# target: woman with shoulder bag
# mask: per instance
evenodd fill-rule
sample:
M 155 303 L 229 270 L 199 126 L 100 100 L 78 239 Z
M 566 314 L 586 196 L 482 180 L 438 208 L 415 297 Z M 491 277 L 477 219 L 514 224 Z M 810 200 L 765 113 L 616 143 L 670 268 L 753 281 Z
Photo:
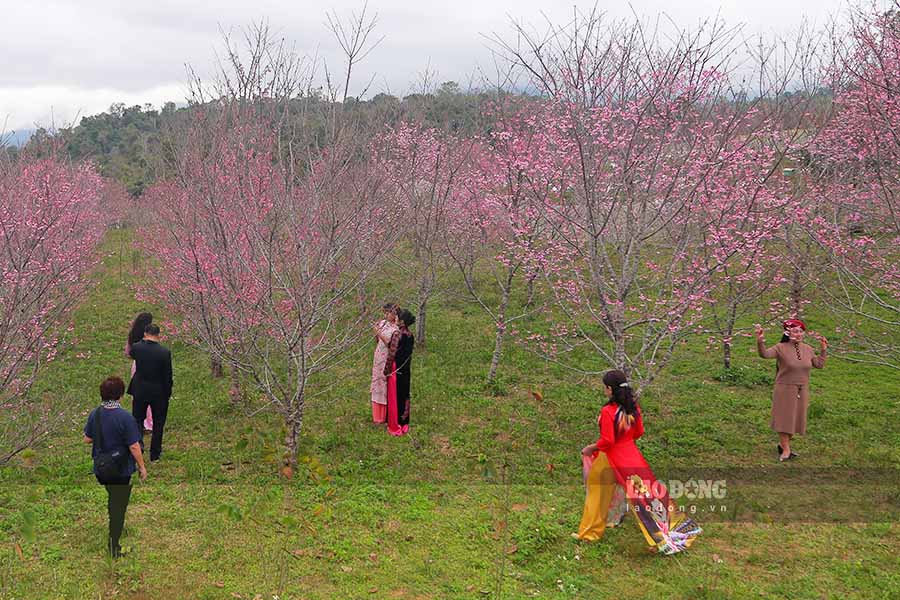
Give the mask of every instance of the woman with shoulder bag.
M 99 483 L 105 486 L 108 496 L 108 511 L 109 529 L 108 546 L 110 554 L 115 558 L 121 555 L 120 539 L 131 491 L 131 476 L 137 469 L 142 482 L 147 476 L 140 445 L 141 435 L 134 417 L 119 404 L 125 390 L 124 382 L 119 377 L 109 377 L 100 386 L 102 404 L 91 412 L 84 429 L 84 442 L 92 445 L 93 471 Z

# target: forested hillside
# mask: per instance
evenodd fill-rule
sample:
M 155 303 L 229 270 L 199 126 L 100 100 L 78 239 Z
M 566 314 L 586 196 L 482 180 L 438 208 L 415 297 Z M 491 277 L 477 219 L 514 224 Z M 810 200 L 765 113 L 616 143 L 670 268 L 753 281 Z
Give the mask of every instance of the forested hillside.
M 167 142 L 184 130 L 185 124 L 196 107 L 185 103 L 168 102 L 159 109 L 149 104 L 129 106 L 120 103 L 114 104 L 105 112 L 81 118 L 77 125 L 59 130 L 56 135 L 43 128 L 36 130 L 25 148 L 37 152 L 53 138 L 63 141 L 69 156 L 74 160 L 91 159 L 98 165 L 101 174 L 122 183 L 133 196 L 139 196 L 148 187 L 167 172 Z M 386 116 L 391 123 L 414 117 L 425 124 L 453 131 L 473 131 L 479 127 L 480 117 L 485 104 L 498 95 L 481 92 L 467 92 L 454 81 L 444 83 L 431 93 L 413 93 L 402 98 L 381 92 L 368 100 L 358 101 L 349 99 L 343 109 Z

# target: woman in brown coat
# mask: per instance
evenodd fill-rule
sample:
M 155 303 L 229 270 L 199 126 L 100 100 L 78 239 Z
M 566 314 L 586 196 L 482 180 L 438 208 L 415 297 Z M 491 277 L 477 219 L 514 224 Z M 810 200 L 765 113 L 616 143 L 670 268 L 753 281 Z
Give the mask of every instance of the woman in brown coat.
M 782 462 L 798 456 L 791 449 L 790 443 L 793 434 L 805 434 L 809 401 L 809 376 L 812 368 L 824 368 L 827 350 L 827 340 L 821 336 L 814 336 L 819 340 L 821 351 L 817 356 L 814 349 L 803 342 L 806 332 L 806 325 L 800 319 L 789 319 L 783 323 L 784 333 L 781 342 L 770 348 L 765 347 L 764 332 L 760 325 L 756 325 L 757 346 L 759 355 L 764 358 L 777 358 L 777 368 L 773 396 L 771 426 L 780 436 L 780 443 L 777 448 Z

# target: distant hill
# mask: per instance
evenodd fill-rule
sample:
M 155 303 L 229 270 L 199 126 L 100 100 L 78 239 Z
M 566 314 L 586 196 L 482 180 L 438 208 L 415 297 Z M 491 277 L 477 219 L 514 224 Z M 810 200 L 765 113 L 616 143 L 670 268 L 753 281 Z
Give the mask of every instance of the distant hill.
M 107 112 L 83 117 L 76 126 L 60 130 L 55 134 L 64 138 L 67 151 L 73 160 L 88 159 L 97 163 L 102 175 L 120 181 L 132 195 L 138 196 L 157 179 L 166 176 L 166 151 L 186 125 L 190 112 L 194 108 L 169 102 L 157 110 L 150 105 L 129 107 L 121 103 L 112 105 Z M 478 129 L 481 122 L 480 116 L 492 94 L 463 92 L 455 82 L 445 82 L 434 93 L 409 95 L 401 99 L 387 94 L 379 94 L 368 100 L 358 101 L 349 98 L 345 108 L 396 122 L 402 119 L 413 119 L 430 126 L 455 131 Z M 32 142 L 38 146 L 51 134 L 42 129 L 16 132 L 15 142 L 9 145 L 23 145 L 34 135 Z

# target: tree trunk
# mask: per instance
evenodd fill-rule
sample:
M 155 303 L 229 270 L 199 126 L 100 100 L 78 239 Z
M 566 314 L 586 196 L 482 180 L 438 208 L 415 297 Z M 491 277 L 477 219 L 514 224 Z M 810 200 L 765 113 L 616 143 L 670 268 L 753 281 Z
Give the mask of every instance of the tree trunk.
M 793 273 L 791 291 L 791 301 L 793 313 L 788 317 L 802 319 L 802 297 L 803 287 L 801 279 L 802 276 L 799 269 L 795 268 Z
M 538 275 L 534 274 L 528 277 L 527 284 L 527 293 L 526 308 L 531 308 L 534 300 L 535 288 L 535 280 Z
M 624 325 L 624 316 L 623 312 L 617 305 L 609 309 L 612 316 L 613 342 L 613 354 L 614 368 L 622 371 L 630 378 L 632 374 L 627 364 L 626 355 Z
M 416 318 L 416 343 L 420 348 L 424 348 L 426 344 L 426 307 L 428 298 L 420 296 Z
M 285 464 L 292 469 L 296 467 L 299 450 L 299 440 L 302 427 L 303 415 L 303 406 L 302 402 L 291 415 L 285 417 L 285 422 L 287 431 L 285 439 L 286 455 Z
M 502 346 L 505 329 L 502 325 L 498 324 L 496 328 L 495 345 L 488 376 L 488 383 L 493 383 L 495 378 L 502 352 Z
M 494 382 L 502 353 L 503 340 L 505 335 L 506 323 L 505 324 L 506 311 L 510 295 L 510 288 L 503 289 L 503 293 L 497 317 L 497 322 L 495 325 L 495 346 L 488 376 L 488 382 L 489 384 Z
M 211 372 L 214 377 L 219 378 L 224 375 L 223 365 L 221 361 L 217 357 L 213 356 L 211 359 L 210 368 L 211 366 Z
M 731 341 L 733 337 L 735 324 L 737 317 L 737 303 L 733 302 L 732 301 L 725 325 L 725 329 L 723 337 L 723 361 L 725 370 L 731 368 L 732 345 Z
M 631 370 L 628 365 L 626 360 L 625 343 L 624 337 L 618 336 L 614 341 L 614 357 L 615 369 L 621 370 L 629 379 L 632 375 Z
M 426 330 L 427 304 L 433 289 L 433 278 L 429 275 L 422 278 L 419 288 L 416 321 L 416 332 L 415 336 L 417 345 L 423 349 L 426 345 Z
M 229 397 L 231 405 L 235 407 L 241 406 L 244 402 L 244 397 L 241 389 L 239 373 L 233 364 L 230 369 L 230 374 L 231 386 L 229 390 Z

